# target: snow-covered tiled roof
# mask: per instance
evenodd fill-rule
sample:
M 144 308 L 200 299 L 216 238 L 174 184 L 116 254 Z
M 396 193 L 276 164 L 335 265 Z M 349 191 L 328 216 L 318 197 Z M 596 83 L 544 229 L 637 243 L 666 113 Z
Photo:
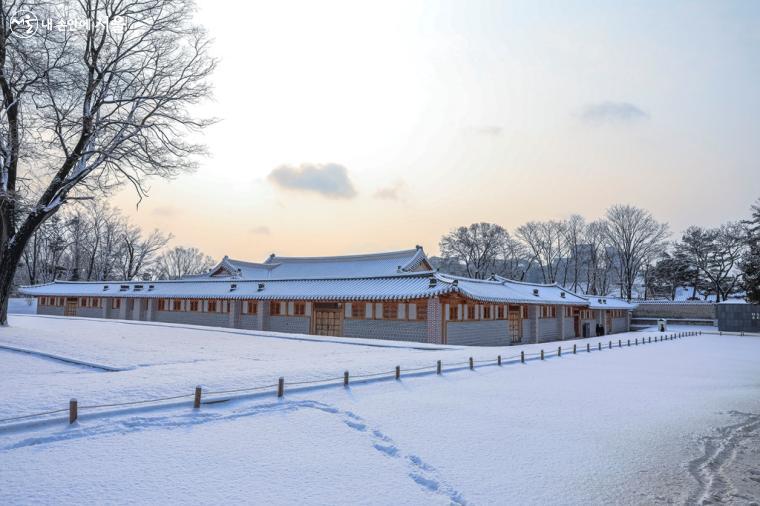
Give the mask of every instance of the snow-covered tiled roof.
M 583 296 L 588 302 L 589 308 L 594 309 L 618 309 L 631 310 L 635 309 L 637 305 L 618 298 L 607 296 L 598 296 L 589 295 Z
M 320 300 L 396 300 L 434 297 L 452 291 L 453 286 L 441 283 L 430 284 L 430 276 L 415 273 L 388 277 L 345 279 L 260 280 L 187 280 L 144 282 L 74 282 L 60 281 L 32 287 L 23 287 L 20 291 L 26 295 L 51 296 L 107 297 L 188 298 L 275 299 Z
M 445 279 L 456 280 L 459 289 L 462 293 L 472 298 L 485 301 L 541 304 L 586 305 L 586 300 L 567 290 L 555 285 L 525 283 L 507 279 L 500 276 L 495 276 L 487 280 L 482 280 L 446 275 L 442 275 Z
M 341 256 L 319 257 L 287 257 L 272 255 L 264 263 L 257 263 L 231 259 L 226 256 L 206 277 L 231 277 L 243 279 L 283 280 L 288 279 L 332 279 L 389 276 L 401 272 L 430 271 L 430 267 L 423 249 L 419 246 L 414 249 L 390 252 Z

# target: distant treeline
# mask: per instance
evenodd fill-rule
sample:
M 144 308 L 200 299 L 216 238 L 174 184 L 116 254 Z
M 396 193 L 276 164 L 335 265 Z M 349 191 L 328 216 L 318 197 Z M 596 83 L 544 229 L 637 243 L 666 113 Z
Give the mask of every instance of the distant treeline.
M 589 222 L 577 214 L 565 220 L 532 221 L 520 226 L 511 234 L 502 226 L 490 223 L 479 223 L 458 227 L 442 237 L 439 244 L 442 258 L 433 258 L 434 265 L 444 272 L 478 278 L 487 278 L 494 274 L 517 280 L 558 284 L 571 290 L 592 295 L 618 295 L 624 298 L 674 298 L 678 287 L 686 286 L 692 289 L 692 297 L 715 295 L 719 301 L 736 294 L 745 294 L 750 301 L 760 301 L 760 200 L 751 209 L 751 216 L 747 220 L 728 222 L 716 228 L 689 227 L 679 240 L 671 240 L 668 225 L 657 221 L 648 211 L 629 205 L 616 205 L 609 208 L 604 218 Z

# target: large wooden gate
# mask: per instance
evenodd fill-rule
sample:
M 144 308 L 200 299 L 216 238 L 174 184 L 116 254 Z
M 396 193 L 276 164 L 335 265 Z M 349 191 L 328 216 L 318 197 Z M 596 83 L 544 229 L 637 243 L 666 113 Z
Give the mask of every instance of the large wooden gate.
M 64 311 L 64 316 L 77 316 L 77 298 L 67 298 L 65 302 Z
M 511 339 L 511 343 L 520 343 L 522 338 L 522 315 L 521 308 L 517 307 L 516 309 L 510 308 L 508 315 L 508 324 L 509 334 Z
M 317 335 L 332 336 L 340 336 L 342 328 L 341 313 L 340 305 L 336 303 L 315 303 L 312 313 L 312 333 Z

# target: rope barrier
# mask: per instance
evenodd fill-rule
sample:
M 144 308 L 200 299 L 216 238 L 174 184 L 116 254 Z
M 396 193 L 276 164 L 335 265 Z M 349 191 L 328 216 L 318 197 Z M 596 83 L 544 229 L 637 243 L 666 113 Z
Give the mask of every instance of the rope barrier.
M 79 406 L 79 410 L 89 410 L 154 403 L 193 397 L 194 393 L 145 400 L 93 405 Z M 501 364 L 511 361 L 517 361 L 524 357 L 537 357 L 543 354 L 543 357 L 561 357 L 561 353 L 571 354 L 575 347 L 566 349 L 561 347 L 551 350 L 540 350 L 536 352 L 518 354 L 506 357 L 501 357 Z M 278 388 L 278 383 L 259 386 L 215 391 L 203 391 L 204 395 L 210 396 L 236 393 L 257 391 Z M 15 421 L 41 417 L 66 412 L 71 408 L 64 408 L 49 411 L 0 419 L 0 424 Z M 287 386 L 295 386 L 334 382 L 342 382 L 346 379 L 342 376 L 338 376 L 321 379 L 314 379 L 291 382 L 287 382 Z M 368 378 L 390 375 L 396 375 L 396 369 L 388 371 L 352 375 L 351 378 L 357 379 Z M 401 369 L 400 372 L 414 372 L 426 370 L 438 370 L 438 364 L 406 369 Z M 439 363 L 442 368 L 470 365 L 470 360 L 462 362 L 448 363 Z M 483 359 L 481 360 L 473 360 L 473 363 L 498 363 L 498 359 Z M 594 351 L 603 351 L 604 345 L 599 349 L 599 342 L 593 349 L 588 342 L 587 350 Z M 679 334 L 671 334 L 663 340 L 673 340 Z M 701 335 L 697 333 L 684 332 L 681 336 Z M 648 342 L 664 342 L 661 339 Z M 642 344 L 647 342 L 642 338 Z
M 4 423 L 6 422 L 36 417 L 40 417 L 49 415 L 68 411 L 68 407 L 63 409 L 54 410 L 45 412 L 19 416 L 5 419 L 0 419 L 0 423 Z

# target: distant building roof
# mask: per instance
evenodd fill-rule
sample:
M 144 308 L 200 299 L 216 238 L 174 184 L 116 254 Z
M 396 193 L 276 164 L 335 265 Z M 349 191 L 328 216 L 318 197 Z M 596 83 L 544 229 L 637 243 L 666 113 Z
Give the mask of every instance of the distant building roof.
M 422 247 L 408 250 L 380 253 L 339 256 L 315 257 L 287 257 L 272 255 L 262 264 L 231 259 L 227 256 L 204 277 L 224 277 L 263 280 L 308 279 L 331 279 L 388 276 L 406 272 L 427 272 L 432 270 Z M 197 276 L 192 279 L 199 279 L 204 276 Z

